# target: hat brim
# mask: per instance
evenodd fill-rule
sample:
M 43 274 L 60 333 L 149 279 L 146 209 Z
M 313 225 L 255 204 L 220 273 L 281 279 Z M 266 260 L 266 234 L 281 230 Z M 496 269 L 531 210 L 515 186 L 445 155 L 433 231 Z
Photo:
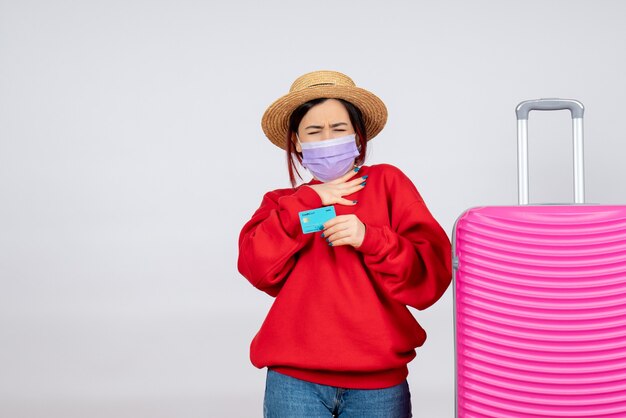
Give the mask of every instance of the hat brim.
M 282 149 L 286 149 L 286 144 L 289 119 L 294 110 L 304 103 L 318 98 L 343 99 L 353 104 L 362 112 L 368 141 L 375 137 L 385 126 L 387 119 L 387 108 L 380 98 L 365 89 L 353 86 L 319 85 L 286 94 L 269 106 L 263 115 L 261 123 L 263 131 L 270 141 Z

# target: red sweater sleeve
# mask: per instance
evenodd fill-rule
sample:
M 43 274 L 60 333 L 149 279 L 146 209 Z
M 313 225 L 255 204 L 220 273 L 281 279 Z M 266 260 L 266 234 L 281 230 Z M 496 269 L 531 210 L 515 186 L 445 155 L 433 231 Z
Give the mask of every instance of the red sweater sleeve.
M 400 213 L 392 212 L 392 227 L 386 226 L 367 225 L 363 243 L 357 250 L 363 254 L 365 264 L 382 287 L 394 300 L 421 310 L 430 306 L 440 298 L 451 282 L 451 249 L 450 242 L 445 232 L 431 214 L 423 201 L 419 200 L 407 205 Z
M 276 191 L 267 193 L 264 197 L 260 206 L 249 221 L 243 227 L 239 237 L 239 248 L 238 269 L 255 287 L 275 297 L 282 287 L 285 279 L 295 262 L 294 255 L 305 245 L 307 236 L 302 233 L 300 225 L 298 213 L 304 210 L 316 208 L 322 206 L 322 202 L 318 194 L 311 188 L 307 186 L 301 186 L 292 194 L 282 194 Z

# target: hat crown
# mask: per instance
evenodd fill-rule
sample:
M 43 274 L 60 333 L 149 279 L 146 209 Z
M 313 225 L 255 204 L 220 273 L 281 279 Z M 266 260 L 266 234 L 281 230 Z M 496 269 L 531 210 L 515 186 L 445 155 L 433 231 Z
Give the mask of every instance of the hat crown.
M 356 85 L 351 78 L 344 74 L 334 71 L 315 71 L 302 75 L 294 81 L 289 91 L 289 93 L 303 90 L 309 88 L 319 86 L 333 86 L 331 85 L 353 87 Z

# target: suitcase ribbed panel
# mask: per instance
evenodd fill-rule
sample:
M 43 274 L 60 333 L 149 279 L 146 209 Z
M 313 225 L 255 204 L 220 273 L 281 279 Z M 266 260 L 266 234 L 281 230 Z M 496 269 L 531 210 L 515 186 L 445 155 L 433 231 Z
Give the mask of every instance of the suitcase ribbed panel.
M 455 270 L 456 348 L 457 370 L 457 411 L 460 418 L 575 417 L 626 417 L 626 206 L 516 206 L 512 207 L 487 207 L 468 210 L 456 223 L 454 242 L 458 265 Z

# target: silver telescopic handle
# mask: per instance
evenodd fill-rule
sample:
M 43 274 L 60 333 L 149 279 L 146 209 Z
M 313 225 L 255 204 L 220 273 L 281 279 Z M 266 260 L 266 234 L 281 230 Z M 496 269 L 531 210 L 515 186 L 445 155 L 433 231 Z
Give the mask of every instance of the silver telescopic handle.
M 583 123 L 584 107 L 582 103 L 576 100 L 566 99 L 538 99 L 521 102 L 516 108 L 518 131 L 518 200 L 520 205 L 527 205 L 529 201 L 528 150 L 528 115 L 531 110 L 570 110 L 572 119 L 573 133 L 574 159 L 574 189 L 575 203 L 585 203 L 584 190 L 584 167 L 583 144 Z

